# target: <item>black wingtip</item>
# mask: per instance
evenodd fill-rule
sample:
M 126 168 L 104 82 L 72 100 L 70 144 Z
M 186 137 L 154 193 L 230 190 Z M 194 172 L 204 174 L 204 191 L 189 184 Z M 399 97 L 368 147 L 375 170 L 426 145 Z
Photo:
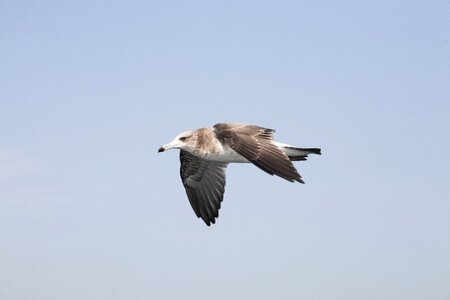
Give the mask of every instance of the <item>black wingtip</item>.
M 202 218 L 202 219 L 209 228 L 211 225 L 211 223 L 209 219 L 206 219 Z M 214 223 L 213 221 L 212 223 Z

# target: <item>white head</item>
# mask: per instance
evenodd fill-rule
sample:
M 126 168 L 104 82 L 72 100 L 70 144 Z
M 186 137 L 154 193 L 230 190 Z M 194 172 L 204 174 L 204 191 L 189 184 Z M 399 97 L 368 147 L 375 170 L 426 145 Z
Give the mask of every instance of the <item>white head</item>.
M 192 131 L 187 131 L 182 133 L 181 133 L 174 138 L 169 144 L 164 145 L 159 148 L 158 152 L 163 152 L 172 148 L 185 150 L 189 152 L 192 152 L 196 145 L 196 140 Z

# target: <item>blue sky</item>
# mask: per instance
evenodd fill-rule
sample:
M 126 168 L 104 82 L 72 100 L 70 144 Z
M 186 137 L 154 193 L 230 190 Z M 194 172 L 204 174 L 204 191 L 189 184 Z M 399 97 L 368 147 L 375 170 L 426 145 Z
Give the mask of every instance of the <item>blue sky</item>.
M 94 1 L 1 1 L 0 12 L 0 299 L 231 299 L 450 299 L 450 260 L 450 134 L 450 5 L 448 1 L 272 1 L 134 1 L 128 2 Z M 238 121 L 275 128 L 277 140 L 305 147 L 322 147 L 323 155 L 296 164 L 307 184 L 293 184 L 267 175 L 251 165 L 230 165 L 227 171 L 227 188 L 217 224 L 209 228 L 194 216 L 179 178 L 178 151 L 156 154 L 157 149 L 180 132 L 226 121 Z

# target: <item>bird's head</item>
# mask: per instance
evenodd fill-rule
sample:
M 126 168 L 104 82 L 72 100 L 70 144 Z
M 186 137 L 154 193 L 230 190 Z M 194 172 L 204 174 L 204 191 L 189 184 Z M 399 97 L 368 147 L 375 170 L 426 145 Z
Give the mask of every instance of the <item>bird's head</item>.
M 194 149 L 196 141 L 194 140 L 192 131 L 189 131 L 178 134 L 169 144 L 164 145 L 159 148 L 158 152 L 163 152 L 172 148 L 185 150 L 189 152 L 190 152 Z

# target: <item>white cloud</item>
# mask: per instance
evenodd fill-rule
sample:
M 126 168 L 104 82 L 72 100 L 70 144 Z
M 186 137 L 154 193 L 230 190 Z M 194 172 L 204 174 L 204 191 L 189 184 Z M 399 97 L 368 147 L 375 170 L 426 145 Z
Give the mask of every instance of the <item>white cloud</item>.
M 25 176 L 30 175 L 36 172 L 38 168 L 38 164 L 36 161 L 19 151 L 5 148 L 0 148 L 0 180 L 4 180 L 6 179 Z

